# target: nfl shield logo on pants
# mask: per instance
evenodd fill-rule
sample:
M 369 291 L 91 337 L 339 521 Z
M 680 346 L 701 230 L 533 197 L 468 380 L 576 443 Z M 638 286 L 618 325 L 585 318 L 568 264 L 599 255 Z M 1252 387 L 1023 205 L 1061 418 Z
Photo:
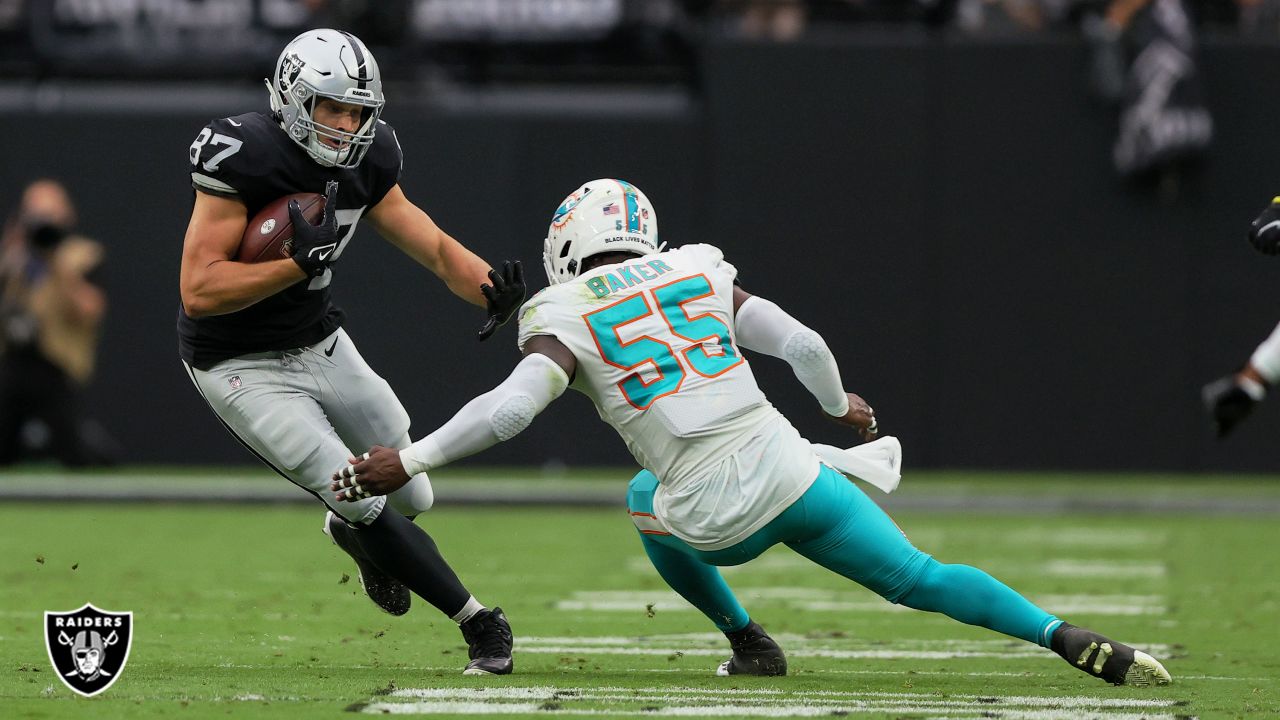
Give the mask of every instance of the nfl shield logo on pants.
M 117 680 L 127 661 L 131 646 L 132 628 L 132 612 L 113 612 L 101 610 L 87 603 L 79 609 L 67 612 L 45 612 L 45 634 L 46 646 L 53 668 L 65 685 L 75 692 L 87 697 L 103 692 Z

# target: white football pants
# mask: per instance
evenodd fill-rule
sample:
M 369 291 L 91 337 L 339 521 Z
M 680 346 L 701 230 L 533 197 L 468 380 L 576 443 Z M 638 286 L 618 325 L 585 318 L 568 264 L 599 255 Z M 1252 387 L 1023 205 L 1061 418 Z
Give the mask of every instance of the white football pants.
M 331 474 L 346 465 L 349 457 L 365 452 L 373 444 L 403 449 L 409 445 L 409 416 L 387 382 L 369 367 L 342 328 L 311 347 L 246 355 L 223 361 L 204 371 L 186 365 L 189 374 L 201 395 L 226 427 L 243 445 L 277 472 L 319 498 L 337 514 L 351 522 L 372 522 L 387 504 L 404 515 L 412 516 L 431 508 L 434 495 L 426 473 L 415 475 L 405 486 L 386 497 L 373 497 L 354 502 L 336 502 L 329 487 Z

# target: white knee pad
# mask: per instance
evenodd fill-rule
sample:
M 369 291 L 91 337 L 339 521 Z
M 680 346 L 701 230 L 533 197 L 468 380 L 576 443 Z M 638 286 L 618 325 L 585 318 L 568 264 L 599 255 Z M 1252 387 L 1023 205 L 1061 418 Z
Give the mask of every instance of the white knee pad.
M 387 500 L 391 507 L 402 514 L 408 516 L 415 516 L 430 509 L 434 502 L 434 492 L 427 473 L 420 473 L 413 476 L 404 486 L 387 496 Z
M 426 472 L 414 474 L 405 486 L 387 496 L 388 503 L 396 510 L 402 514 L 411 517 L 430 509 L 434 503 L 434 492 Z M 392 447 L 400 450 L 410 446 L 412 441 L 409 435 L 406 431 Z

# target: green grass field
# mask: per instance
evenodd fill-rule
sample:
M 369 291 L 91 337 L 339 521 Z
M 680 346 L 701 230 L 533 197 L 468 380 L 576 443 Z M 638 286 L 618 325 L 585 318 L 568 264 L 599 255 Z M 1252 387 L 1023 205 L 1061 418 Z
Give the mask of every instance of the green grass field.
M 749 566 L 725 573 L 750 611 L 788 650 L 792 674 L 784 678 L 715 678 L 714 668 L 727 654 L 726 643 L 703 618 L 669 592 L 646 561 L 622 510 L 592 509 L 437 507 L 422 520 L 480 601 L 504 607 L 517 635 L 515 675 L 499 678 L 462 677 L 466 651 L 456 627 L 420 600 L 404 619 L 382 615 L 360 594 L 350 563 L 319 531 L 321 513 L 313 507 L 18 503 L 0 508 L 0 718 L 351 717 L 350 712 L 417 713 L 434 716 L 591 715 L 718 717 L 853 716 L 875 718 L 1212 718 L 1280 716 L 1280 652 L 1277 648 L 1280 524 L 1274 515 L 1140 514 L 896 513 L 896 519 L 917 545 L 944 561 L 981 566 L 1058 615 L 1152 651 L 1175 676 L 1175 684 L 1158 689 L 1114 688 L 1073 670 L 1050 652 L 940 617 L 892 607 L 870 593 L 777 547 Z M 76 697 L 55 678 L 44 648 L 42 611 L 75 609 L 85 603 L 134 613 L 135 633 L 129 662 L 116 685 L 94 699 Z M 1280 498 L 1280 485 L 1182 483 L 1175 489 L 1140 478 L 1114 488 L 1126 497 L 1173 492 L 1187 495 Z M 1113 486 L 1098 476 L 1078 485 L 1061 476 L 1042 484 L 1016 477 L 969 488 L 970 493 L 1096 493 Z M 966 492 L 943 476 L 905 492 Z

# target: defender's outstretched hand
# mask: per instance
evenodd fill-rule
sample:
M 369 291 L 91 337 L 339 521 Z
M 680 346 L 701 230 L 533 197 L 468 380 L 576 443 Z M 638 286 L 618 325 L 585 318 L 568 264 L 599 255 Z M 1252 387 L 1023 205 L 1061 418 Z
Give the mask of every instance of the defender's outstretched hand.
M 1202 390 L 1202 398 L 1207 410 L 1211 415 L 1218 438 L 1225 437 L 1252 412 L 1254 406 L 1264 398 L 1266 393 L 1266 386 L 1243 372 L 1222 377 L 1204 386 Z
M 860 436 L 866 441 L 875 440 L 878 434 L 878 423 L 873 409 L 859 395 L 852 393 L 847 393 L 849 408 L 845 415 L 839 417 L 826 415 L 834 421 L 852 427 L 858 430 Z
M 506 323 L 522 304 L 526 295 L 522 266 L 519 261 L 505 261 L 500 272 L 491 269 L 487 274 L 492 284 L 481 284 L 480 289 L 487 301 L 488 318 L 477 335 L 478 340 L 482 341 L 488 338 L 501 326 Z
M 381 446 L 375 446 L 362 456 L 348 458 L 349 465 L 331 475 L 331 490 L 335 492 L 335 499 L 339 501 L 355 501 L 377 495 L 385 495 L 395 491 L 407 483 L 410 478 L 403 466 L 398 450 Z
M 1253 247 L 1263 254 L 1275 256 L 1280 253 L 1280 196 L 1276 196 L 1265 210 L 1251 223 L 1248 238 Z

